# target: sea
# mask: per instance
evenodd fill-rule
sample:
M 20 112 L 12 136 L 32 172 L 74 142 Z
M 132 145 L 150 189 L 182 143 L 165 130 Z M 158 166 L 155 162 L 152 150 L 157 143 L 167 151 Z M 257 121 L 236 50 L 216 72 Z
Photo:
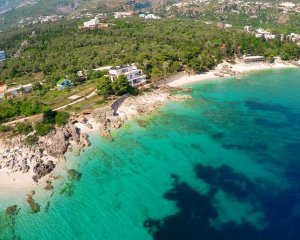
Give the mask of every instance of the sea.
M 45 240 L 79 239 L 84 240 L 289 240 L 300 240 L 300 69 L 282 69 L 252 73 L 239 79 L 233 78 L 224 78 L 185 86 L 193 89 L 192 98 L 182 103 L 169 102 L 152 115 L 141 117 L 112 132 L 113 140 L 101 138 L 97 132 L 90 136 L 91 145 L 79 156 L 69 153 L 66 157 L 70 166 L 63 168 L 51 194 L 34 196 L 35 201 L 40 205 L 40 212 L 34 214 L 26 201 L 0 202 L 0 239 Z M 11 216 L 5 214 L 6 207 L 18 203 L 18 214 Z

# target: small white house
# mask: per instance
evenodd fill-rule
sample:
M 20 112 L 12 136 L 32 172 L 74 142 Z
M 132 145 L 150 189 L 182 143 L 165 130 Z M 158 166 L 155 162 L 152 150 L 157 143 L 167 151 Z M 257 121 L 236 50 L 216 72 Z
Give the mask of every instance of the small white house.
M 129 11 L 130 12 L 114 12 L 114 18 L 119 19 L 119 18 L 123 18 L 132 17 L 133 16 L 133 12 Z
M 32 91 L 33 89 L 33 88 L 32 84 L 28 84 L 26 85 L 20 85 L 17 87 L 8 89 L 4 92 L 8 95 L 10 95 L 15 96 L 21 93 L 21 92 L 28 93 Z
M 244 29 L 244 31 L 249 32 L 253 31 L 252 30 L 252 26 L 245 26 Z
M 59 90 L 63 90 L 68 87 L 71 87 L 72 83 L 73 82 L 69 79 L 61 79 L 61 80 L 57 82 L 57 87 Z
M 84 22 L 84 28 L 89 28 L 91 29 L 98 28 L 100 23 L 98 18 L 93 18 L 95 19 L 92 19 L 86 22 Z
M 232 25 L 230 24 L 225 24 L 224 27 L 226 29 L 232 28 Z

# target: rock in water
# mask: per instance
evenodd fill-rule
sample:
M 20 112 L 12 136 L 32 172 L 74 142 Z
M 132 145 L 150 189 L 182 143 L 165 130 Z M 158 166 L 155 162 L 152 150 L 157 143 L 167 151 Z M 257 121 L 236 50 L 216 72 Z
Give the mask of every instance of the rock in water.
M 48 161 L 45 165 L 42 160 L 34 166 L 33 171 L 36 175 L 33 176 L 33 180 L 37 182 L 39 179 L 46 175 L 50 173 L 54 170 L 55 166 L 56 165 L 52 162 L 54 161 Z
M 17 205 L 13 205 L 11 206 L 6 209 L 6 215 L 9 216 L 16 215 L 18 211 L 17 209 Z
M 29 204 L 33 212 L 34 213 L 38 213 L 40 210 L 40 205 L 37 203 L 35 201 L 32 196 L 32 195 L 29 194 L 25 197 L 27 197 L 27 201 Z

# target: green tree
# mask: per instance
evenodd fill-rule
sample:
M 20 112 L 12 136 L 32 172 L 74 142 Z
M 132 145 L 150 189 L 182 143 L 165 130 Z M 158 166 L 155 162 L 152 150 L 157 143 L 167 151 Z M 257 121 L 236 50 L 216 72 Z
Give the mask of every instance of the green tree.
M 55 119 L 56 111 L 55 113 L 52 109 L 48 109 L 44 111 L 43 114 L 43 123 L 46 124 L 53 124 L 55 123 Z
M 114 92 L 115 95 L 122 95 L 129 92 L 130 86 L 127 77 L 124 75 L 122 74 L 112 82 L 112 88 Z
M 42 123 L 44 122 L 40 122 L 36 123 L 34 127 L 36 131 L 36 133 L 40 136 L 45 136 L 53 129 L 53 125 L 52 124 Z
M 31 123 L 25 122 L 23 123 L 18 123 L 16 126 L 15 130 L 17 133 L 26 135 L 30 133 L 33 130 L 32 125 Z
M 34 135 L 27 136 L 25 139 L 25 143 L 30 146 L 34 145 L 38 140 L 39 139 L 37 135 L 33 134 Z
M 58 126 L 62 126 L 66 124 L 67 123 L 69 118 L 69 114 L 66 112 L 56 112 L 55 117 L 55 122 Z
M 109 95 L 113 93 L 112 84 L 111 80 L 106 76 L 104 76 L 96 80 L 97 90 L 98 94 L 104 97 L 105 98 L 109 96 Z

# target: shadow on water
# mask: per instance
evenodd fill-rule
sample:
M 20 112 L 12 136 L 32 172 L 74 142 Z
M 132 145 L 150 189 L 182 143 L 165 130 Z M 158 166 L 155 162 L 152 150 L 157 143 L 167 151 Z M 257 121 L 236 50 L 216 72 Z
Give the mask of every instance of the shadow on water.
M 222 166 L 216 168 L 199 164 L 194 169 L 198 179 L 205 182 L 210 185 L 211 189 L 208 193 L 202 193 L 194 190 L 186 182 L 180 182 L 179 177 L 173 175 L 174 181 L 172 187 L 163 197 L 170 201 L 174 201 L 179 211 L 173 215 L 168 216 L 161 220 L 155 219 L 149 219 L 144 222 L 144 227 L 148 229 L 154 240 L 199 240 L 203 239 L 208 240 L 268 240 L 294 240 L 299 239 L 300 213 L 294 209 L 300 209 L 299 200 L 299 195 L 294 193 L 298 190 L 298 185 L 279 193 L 271 188 L 266 189 L 260 187 L 258 183 L 252 181 L 242 174 L 234 172 L 229 166 Z M 219 210 L 215 203 L 215 199 L 216 193 L 221 190 L 232 198 L 252 204 L 254 208 L 264 212 L 263 222 L 266 223 L 262 227 L 258 228 L 247 220 L 247 216 L 240 222 L 231 221 L 223 222 L 220 226 L 216 227 L 211 224 L 220 216 Z
M 285 116 L 288 122 L 284 123 L 272 123 L 270 122 L 266 119 L 258 118 L 254 119 L 254 124 L 263 126 L 268 127 L 275 127 L 280 128 L 284 127 L 295 126 L 299 127 L 300 125 L 300 114 L 295 113 L 290 110 L 290 108 L 280 104 L 272 104 L 262 103 L 254 101 L 244 101 L 243 104 L 248 108 L 255 111 L 260 111 L 273 112 L 281 114 Z
M 7 240 L 13 239 L 11 240 L 18 240 L 21 238 L 17 236 L 15 229 L 16 222 L 16 218 L 20 209 L 15 205 L 12 206 L 7 208 L 5 212 L 0 212 L 0 239 Z
M 82 175 L 82 174 L 74 169 L 70 169 L 68 170 L 67 171 L 68 175 L 67 180 L 62 186 L 60 190 L 59 191 L 60 195 L 64 195 L 70 197 L 72 197 L 74 193 L 74 189 L 76 185 L 76 182 L 79 182 Z
M 286 114 L 290 109 L 283 105 L 279 104 L 272 104 L 262 103 L 254 101 L 244 101 L 244 105 L 250 109 L 253 110 L 270 111 L 275 112 L 282 113 Z

